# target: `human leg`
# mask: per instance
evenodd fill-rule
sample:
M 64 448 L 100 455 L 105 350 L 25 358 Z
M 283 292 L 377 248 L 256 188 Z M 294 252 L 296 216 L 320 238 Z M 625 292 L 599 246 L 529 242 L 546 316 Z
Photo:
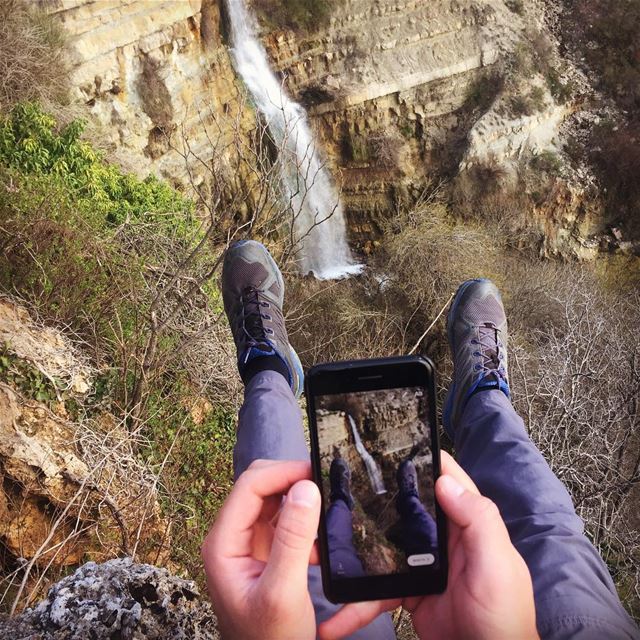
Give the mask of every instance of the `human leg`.
M 304 436 L 301 412 L 294 395 L 302 390 L 302 372 L 297 356 L 289 344 L 282 314 L 284 286 L 280 272 L 265 248 L 254 242 L 241 242 L 231 247 L 226 256 L 223 271 L 223 295 L 227 314 L 238 352 L 238 366 L 246 386 L 244 402 L 239 415 L 236 445 L 234 449 L 234 477 L 237 478 L 255 459 L 288 460 L 305 460 L 309 458 Z M 309 591 L 315 607 L 317 624 L 331 617 L 340 607 L 329 602 L 324 595 L 319 567 L 309 568 Z M 384 613 L 369 625 L 350 637 L 359 640 L 373 639 L 390 640 L 396 637 L 390 616 Z M 256 359 L 274 357 L 287 364 L 286 376 L 279 370 L 262 370 L 258 367 L 247 368 Z
M 420 499 L 416 496 L 407 496 L 397 501 L 396 506 L 401 519 L 402 530 L 400 535 L 404 552 L 408 556 L 429 553 L 435 553 L 437 549 L 437 528 L 434 519 L 426 510 Z
M 234 467 L 234 478 L 237 478 L 255 459 L 286 460 L 309 460 L 309 454 L 305 441 L 302 425 L 302 413 L 286 379 L 276 371 L 262 371 L 249 380 L 245 393 L 245 399 L 239 414 L 236 444 L 233 451 Z
M 399 465 L 396 476 L 398 487 L 398 493 L 396 499 L 396 509 L 401 518 L 400 544 L 407 556 L 437 552 L 437 529 L 435 521 L 426 510 L 419 496 L 417 471 L 412 460 L 406 459 Z
M 332 574 L 336 577 L 361 577 L 365 575 L 362 564 L 357 555 L 353 542 L 353 522 L 352 511 L 341 498 L 331 503 L 326 515 L 328 543 L 330 551 L 330 564 Z
M 623 609 L 607 567 L 596 550 L 584 534 L 583 522 L 577 515 L 567 490 L 554 474 L 527 434 L 522 421 L 505 395 L 496 389 L 472 395 L 463 413 L 455 438 L 458 461 L 476 483 L 480 491 L 496 503 L 507 526 L 513 543 L 529 567 L 533 581 L 539 632 L 543 638 L 584 637 L 615 638 L 634 637 L 634 627 Z
M 492 284 L 485 281 L 473 281 L 461 286 L 448 317 L 449 334 L 454 360 L 454 386 L 450 394 L 444 417 L 446 429 L 454 438 L 458 461 L 476 483 L 480 491 L 496 503 L 507 526 L 513 543 L 528 565 L 533 581 L 538 629 L 543 639 L 584 638 L 638 638 L 639 634 L 620 602 L 606 565 L 584 534 L 582 522 L 576 513 L 570 496 L 528 436 L 523 423 L 510 402 L 506 362 L 506 320 L 498 292 Z

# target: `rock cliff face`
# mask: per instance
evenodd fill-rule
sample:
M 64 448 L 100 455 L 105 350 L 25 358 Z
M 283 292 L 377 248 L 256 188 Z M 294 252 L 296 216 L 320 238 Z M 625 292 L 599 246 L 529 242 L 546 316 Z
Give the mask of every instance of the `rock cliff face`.
M 168 542 L 168 524 L 161 516 L 153 479 L 145 466 L 137 461 L 135 447 L 129 433 L 108 414 L 73 422 L 68 414 L 64 399 L 80 399 L 89 392 L 94 372 L 82 356 L 59 331 L 36 324 L 25 309 L 5 298 L 0 298 L 0 371 L 10 384 L 0 383 L 0 547 L 3 553 L 0 577 L 5 585 L 11 585 L 12 576 L 18 575 L 24 586 L 16 598 L 20 607 L 47 585 L 40 573 L 50 568 L 59 571 L 88 559 L 101 559 L 136 549 L 139 557 L 165 561 Z M 53 382 L 45 389 L 42 378 Z
M 420 185 L 429 175 L 440 171 L 446 160 L 439 151 L 450 144 L 457 145 L 468 130 L 462 112 L 470 85 L 485 70 L 512 51 L 523 22 L 500 1 L 391 2 L 363 0 L 351 0 L 339 8 L 328 29 L 308 39 L 296 40 L 293 35 L 273 34 L 265 38 L 275 65 L 286 76 L 289 88 L 315 115 L 325 145 L 343 169 L 346 195 L 353 211 L 371 206 L 371 195 L 379 208 L 390 209 L 396 191 Z
M 235 77 L 226 48 L 222 43 L 218 0 L 120 0 L 116 2 L 104 0 L 43 0 L 45 9 L 59 19 L 70 36 L 74 67 L 72 81 L 75 100 L 85 104 L 88 113 L 102 126 L 102 135 L 124 165 L 139 174 L 155 173 L 175 183 L 186 183 L 189 178 L 184 158 L 186 153 L 200 157 L 206 164 L 212 152 L 206 130 L 237 96 Z M 202 172 L 195 171 L 195 181 L 202 181 Z
M 545 31 L 540 3 L 532 3 L 523 14 L 512 11 L 504 0 L 438 0 L 430 3 L 413 0 L 345 0 L 336 4 L 329 24 L 316 33 L 304 35 L 261 24 L 261 35 L 275 69 L 281 73 L 288 91 L 307 108 L 342 189 L 352 243 L 364 251 L 372 250 L 383 219 L 400 203 L 417 199 L 431 180 L 477 163 L 515 159 L 551 148 L 570 109 L 556 105 L 551 96 L 536 114 L 514 117 L 495 108 L 502 90 L 495 70 L 508 68 L 524 33 L 533 29 Z M 48 11 L 60 19 L 70 35 L 74 58 L 73 84 L 76 98 L 99 123 L 117 158 L 139 174 L 154 172 L 177 184 L 201 183 L 207 175 L 206 166 L 216 152 L 209 133 L 229 111 L 240 110 L 240 128 L 247 131 L 256 117 L 243 101 L 225 42 L 225 0 L 41 0 Z M 573 210 L 554 218 L 577 220 L 581 213 Z M 481 105 L 477 103 L 478 86 L 482 88 Z M 575 223 L 566 237 L 575 236 Z M 192 160 L 188 171 L 185 156 Z M 553 234 L 562 242 L 562 232 Z

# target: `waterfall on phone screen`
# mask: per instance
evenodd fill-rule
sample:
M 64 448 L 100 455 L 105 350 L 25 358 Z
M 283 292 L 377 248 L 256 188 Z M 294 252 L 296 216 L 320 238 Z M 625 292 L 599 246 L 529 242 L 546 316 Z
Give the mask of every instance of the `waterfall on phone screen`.
M 294 236 L 299 243 L 298 263 L 303 274 L 311 272 L 319 279 L 336 279 L 360 272 L 363 266 L 354 263 L 346 238 L 346 227 L 338 193 L 319 153 L 304 109 L 288 97 L 283 87 L 269 67 L 266 52 L 256 36 L 255 25 L 242 0 L 227 0 L 234 65 L 247 87 L 257 108 L 264 117 L 280 154 L 282 178 L 292 210 Z
M 360 456 L 365 466 L 371 486 L 375 494 L 379 495 L 387 493 L 384 483 L 381 470 L 362 442 L 354 420 L 352 416 L 347 414 L 348 419 L 354 439 L 356 450 Z

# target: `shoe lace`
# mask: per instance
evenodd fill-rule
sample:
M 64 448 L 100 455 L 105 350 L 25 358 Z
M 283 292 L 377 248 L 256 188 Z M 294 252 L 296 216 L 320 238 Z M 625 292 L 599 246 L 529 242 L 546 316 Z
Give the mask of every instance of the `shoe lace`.
M 243 290 L 241 297 L 242 309 L 242 328 L 249 339 L 248 346 L 253 346 L 271 348 L 271 344 L 268 336 L 274 335 L 273 329 L 265 327 L 264 320 L 272 320 L 271 315 L 263 312 L 263 309 L 271 307 L 270 303 L 264 299 L 264 291 L 253 287 L 248 287 Z
M 507 373 L 504 365 L 505 353 L 505 348 L 500 336 L 501 332 L 493 322 L 486 322 L 481 325 L 476 325 L 477 333 L 477 338 L 472 339 L 472 344 L 478 345 L 478 349 L 474 354 L 483 360 L 474 366 L 477 371 L 482 371 L 485 375 L 494 377 L 506 379 Z

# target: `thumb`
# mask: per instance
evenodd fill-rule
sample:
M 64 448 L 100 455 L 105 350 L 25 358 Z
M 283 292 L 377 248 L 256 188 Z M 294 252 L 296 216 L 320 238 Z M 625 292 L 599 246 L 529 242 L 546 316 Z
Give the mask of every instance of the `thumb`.
M 289 491 L 279 516 L 268 561 L 261 579 L 264 587 L 276 592 L 288 591 L 294 596 L 307 591 L 307 574 L 310 554 L 317 532 L 320 509 L 320 494 L 316 484 L 308 480 L 303 480 L 294 484 Z
M 452 523 L 460 528 L 460 539 L 468 567 L 472 571 L 487 571 L 503 564 L 505 552 L 512 546 L 505 524 L 495 503 L 489 499 L 466 489 L 451 476 L 443 475 L 436 482 L 436 496 L 441 507 Z

